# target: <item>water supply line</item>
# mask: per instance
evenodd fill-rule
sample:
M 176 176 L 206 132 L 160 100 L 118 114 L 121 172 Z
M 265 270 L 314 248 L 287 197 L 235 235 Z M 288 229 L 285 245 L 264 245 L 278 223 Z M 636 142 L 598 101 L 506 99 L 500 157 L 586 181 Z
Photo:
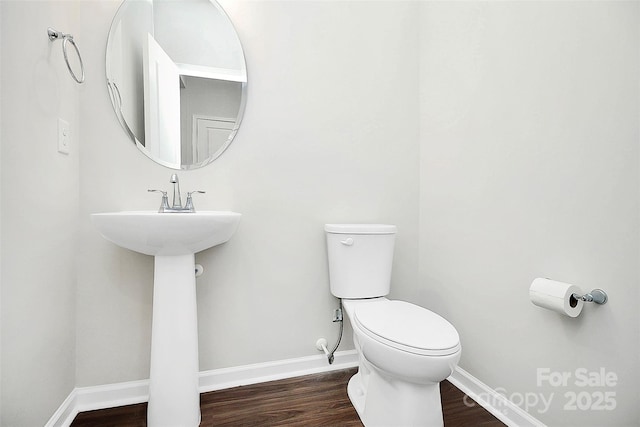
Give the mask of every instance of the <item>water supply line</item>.
M 339 299 L 339 308 L 334 311 L 334 315 L 333 322 L 339 322 L 340 326 L 338 339 L 335 345 L 331 351 L 326 348 L 327 342 L 324 338 L 319 339 L 316 343 L 316 347 L 320 350 L 324 352 L 327 357 L 329 364 L 332 364 L 334 360 L 334 354 L 340 344 L 343 333 L 343 318 L 342 301 L 343 300 Z

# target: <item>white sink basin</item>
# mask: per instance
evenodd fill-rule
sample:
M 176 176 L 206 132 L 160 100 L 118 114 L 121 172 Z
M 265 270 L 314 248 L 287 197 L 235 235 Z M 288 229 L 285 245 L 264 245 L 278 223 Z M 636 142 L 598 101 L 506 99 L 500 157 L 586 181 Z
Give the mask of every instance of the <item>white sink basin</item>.
M 197 313 L 195 270 L 195 253 L 228 241 L 237 229 L 241 217 L 239 213 L 223 211 L 205 211 L 193 213 L 161 213 L 146 211 L 123 212 L 91 214 L 93 223 L 106 239 L 122 247 L 145 254 L 154 256 L 154 284 L 149 396 L 147 422 L 148 427 L 197 427 L 201 421 L 199 401 L 198 376 L 199 369 L 198 354 Z
M 235 232 L 242 214 L 226 211 L 204 211 L 193 213 L 160 213 L 148 211 L 125 211 L 110 213 L 99 213 L 91 215 L 92 221 L 104 238 L 124 248 L 152 256 L 169 256 L 193 254 L 228 241 Z

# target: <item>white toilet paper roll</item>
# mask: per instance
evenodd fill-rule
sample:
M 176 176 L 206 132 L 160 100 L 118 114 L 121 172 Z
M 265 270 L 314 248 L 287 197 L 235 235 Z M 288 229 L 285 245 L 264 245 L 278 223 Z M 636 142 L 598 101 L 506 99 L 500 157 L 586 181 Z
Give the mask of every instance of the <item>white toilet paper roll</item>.
M 576 317 L 580 314 L 584 304 L 583 300 L 577 300 L 571 296 L 575 293 L 582 296 L 582 290 L 576 286 L 566 283 L 543 278 L 536 278 L 530 286 L 529 293 L 532 303 L 540 307 L 549 309 L 564 315 L 571 317 Z

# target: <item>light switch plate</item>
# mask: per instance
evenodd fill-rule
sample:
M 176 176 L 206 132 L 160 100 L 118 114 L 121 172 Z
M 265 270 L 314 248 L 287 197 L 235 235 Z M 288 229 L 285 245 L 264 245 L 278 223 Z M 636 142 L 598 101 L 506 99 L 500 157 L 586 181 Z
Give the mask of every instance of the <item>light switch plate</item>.
M 71 128 L 69 123 L 64 120 L 59 118 L 58 121 L 58 152 L 65 154 L 69 154 L 70 147 L 71 143 Z

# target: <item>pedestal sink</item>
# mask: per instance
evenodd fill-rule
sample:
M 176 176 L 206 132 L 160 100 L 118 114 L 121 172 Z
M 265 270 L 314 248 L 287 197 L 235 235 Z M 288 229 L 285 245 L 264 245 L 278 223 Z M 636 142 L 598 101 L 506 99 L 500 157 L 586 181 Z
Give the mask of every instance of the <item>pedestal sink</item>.
M 122 247 L 155 257 L 151 356 L 149 398 L 147 421 L 150 427 L 194 427 L 200 424 L 198 377 L 199 370 L 195 276 L 195 253 L 228 241 L 235 232 L 242 216 L 238 212 L 216 211 L 189 213 L 163 213 L 139 211 L 123 212 L 91 214 L 92 221 L 104 238 Z

